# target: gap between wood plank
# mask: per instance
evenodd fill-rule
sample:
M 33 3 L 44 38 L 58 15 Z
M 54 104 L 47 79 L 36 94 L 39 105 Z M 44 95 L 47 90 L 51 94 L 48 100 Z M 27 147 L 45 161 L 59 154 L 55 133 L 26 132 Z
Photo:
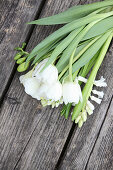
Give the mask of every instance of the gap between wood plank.
M 13 67 L 13 69 L 10 75 L 9 79 L 5 88 L 0 99 L 0 109 L 1 107 L 3 102 L 6 94 L 8 90 L 10 87 L 12 81 L 17 70 L 17 64 L 15 63 Z M 40 3 L 39 9 L 36 14 L 36 17 L 35 15 L 34 20 L 38 19 L 42 10 L 44 5 L 46 1 L 47 0 L 42 0 L 41 5 Z M 35 27 L 35 25 L 31 25 L 31 27 L 25 40 L 26 44 L 26 48 L 29 41 L 33 31 Z
M 70 142 L 73 134 L 75 130 L 76 126 L 76 125 L 74 122 L 71 128 L 68 136 L 63 148 L 57 163 L 55 167 L 55 170 L 58 170 L 59 167 L 62 162 L 64 157 L 65 157 L 66 150 L 69 145 Z

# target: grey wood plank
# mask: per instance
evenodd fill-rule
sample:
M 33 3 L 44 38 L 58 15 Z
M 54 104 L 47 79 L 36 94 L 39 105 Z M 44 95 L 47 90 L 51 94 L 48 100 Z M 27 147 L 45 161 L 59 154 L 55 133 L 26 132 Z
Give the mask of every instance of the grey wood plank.
M 111 104 L 111 105 L 107 113 L 107 116 L 104 123 L 102 127 L 102 129 L 99 136 L 93 151 L 89 160 L 89 161 L 88 165 L 86 169 L 89 170 L 112 170 L 113 168 L 113 98 Z
M 18 45 L 25 41 L 28 37 L 30 32 L 31 26 L 26 24 L 25 23 L 31 20 L 34 20 L 35 16 L 36 18 L 37 13 L 40 9 L 41 5 L 44 1 L 45 0 L 36 0 L 32 1 L 28 0 L 14 0 L 16 1 L 10 0 L 1 0 L 0 3 L 0 12 L 1 18 L 0 27 L 1 25 L 0 34 L 0 100 L 3 95 L 5 91 L 5 89 L 7 85 L 13 71 L 15 63 L 13 59 L 14 55 L 15 55 L 14 48 Z
M 54 162 L 53 166 L 54 166 L 62 149 L 72 125 L 72 121 L 67 121 L 60 117 L 60 108 L 54 111 L 49 108 L 41 108 L 40 103 L 25 94 L 22 85 L 20 85 L 18 78 L 19 76 L 18 72 L 14 78 L 1 109 L 0 120 L 0 169 L 14 169 L 20 158 L 35 129 L 38 136 L 37 143 L 35 143 L 42 147 L 37 149 L 41 150 L 39 151 L 43 150 L 43 154 L 45 158 L 45 153 L 43 149 L 44 145 L 49 149 L 50 144 L 52 148 L 49 154 L 52 158 L 52 162 Z M 28 51 L 46 36 L 56 29 L 56 27 L 49 27 L 37 26 L 34 30 L 31 38 L 27 48 Z M 46 4 L 41 16 L 50 15 L 61 10 L 66 8 L 70 5 L 69 1 L 62 2 L 61 0 L 57 1 L 52 1 L 48 0 Z M 52 157 L 52 153 L 57 155 L 56 158 Z M 32 155 L 28 155 L 30 160 Z M 29 162 L 28 167 L 32 162 Z M 33 137 L 34 141 L 37 139 Z M 39 129 L 35 128 L 39 126 Z M 56 130 L 56 134 L 54 134 L 55 132 Z M 35 152 L 35 147 L 34 150 Z
M 105 94 L 102 102 L 101 105 L 96 105 L 95 104 L 96 108 L 93 114 L 94 115 L 89 116 L 87 121 L 83 126 L 81 129 L 75 128 L 71 141 L 68 146 L 64 156 L 63 160 L 60 165 L 59 169 L 62 170 L 84 170 L 93 148 L 95 144 L 97 137 L 98 139 L 98 134 L 102 125 L 103 122 L 112 97 L 113 91 L 113 75 L 111 74 L 113 71 L 113 66 L 112 68 L 113 62 L 113 43 L 111 47 L 109 50 L 99 71 L 97 78 L 98 79 L 102 76 L 105 78 L 108 85 L 105 89 L 104 87 L 103 90 Z M 108 144 L 106 143 L 104 144 L 103 142 L 103 146 Z M 109 159 L 111 159 L 108 154 Z M 92 160 L 93 162 L 93 158 L 92 156 Z M 105 146 L 108 147 L 110 146 Z

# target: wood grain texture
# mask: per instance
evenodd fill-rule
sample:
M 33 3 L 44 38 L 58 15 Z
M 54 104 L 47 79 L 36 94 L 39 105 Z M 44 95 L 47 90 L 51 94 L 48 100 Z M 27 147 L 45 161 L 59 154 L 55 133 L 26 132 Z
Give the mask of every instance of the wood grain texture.
M 71 121 L 67 121 L 60 117 L 60 108 L 53 111 L 53 110 L 48 107 L 43 109 L 38 102 L 27 95 L 24 92 L 22 85 L 21 86 L 18 79 L 19 75 L 17 72 L 12 83 L 8 92 L 5 100 L 3 103 L 0 116 L 0 146 L 1 144 L 0 153 L 0 169 L 14 169 L 24 151 L 26 146 L 31 138 L 35 141 L 30 145 L 30 154 L 24 156 L 25 161 L 22 159 L 17 166 L 17 170 L 24 166 L 24 163 L 27 162 L 25 168 L 31 166 L 36 166 L 36 168 L 38 163 L 39 164 L 45 168 L 48 160 L 46 159 L 51 158 L 50 163 L 47 165 L 50 167 L 55 165 L 58 159 L 69 132 L 71 128 L 72 123 Z M 37 26 L 34 30 L 31 38 L 27 48 L 28 51 L 32 49 L 36 44 L 57 28 L 55 27 L 48 27 L 44 28 L 43 26 Z M 67 7 L 67 3 L 70 4 L 69 1 L 62 4 L 60 0 L 56 3 L 52 1 L 47 1 L 47 2 L 41 16 L 48 15 L 55 13 L 55 8 L 57 11 Z M 33 155 L 38 154 L 37 151 L 38 149 L 41 160 L 35 159 Z M 38 135 L 34 138 L 34 133 Z M 37 163 L 33 165 L 34 160 Z M 47 150 L 49 151 L 47 156 Z M 46 147 L 45 150 L 42 148 Z M 41 161 L 43 162 L 40 164 Z M 32 144 L 35 143 L 35 145 Z M 32 137 L 33 134 L 33 139 Z
M 89 170 L 95 169 L 96 170 L 112 170 L 113 168 L 113 98 L 112 100 L 111 105 L 107 113 L 107 116 L 102 128 L 101 132 L 100 130 L 100 136 L 99 134 L 98 139 L 97 141 L 94 149 L 89 160 L 89 161 L 88 165 L 86 169 Z
M 73 170 L 75 169 L 80 170 L 84 170 L 93 148 L 95 144 L 97 137 L 98 139 L 98 134 L 102 125 L 103 122 L 112 97 L 113 91 L 113 77 L 111 73 L 113 72 L 113 45 L 112 45 L 108 52 L 100 69 L 98 74 L 97 79 L 98 79 L 102 76 L 105 78 L 108 85 L 106 88 L 99 88 L 99 90 L 103 90 L 105 94 L 102 102 L 101 105 L 99 105 L 95 104 L 96 108 L 94 111 L 93 115 L 89 116 L 87 121 L 83 126 L 81 129 L 77 128 L 76 128 L 74 132 L 70 143 L 69 144 L 67 149 L 62 163 L 61 164 L 59 169 L 64 170 Z M 103 147 L 107 146 L 106 145 L 106 143 L 104 144 L 103 142 Z M 106 128 L 103 124 L 103 129 Z M 92 159 L 93 161 L 93 157 L 92 155 Z M 91 169 L 93 169 L 92 166 Z
M 11 170 L 15 169 L 18 170 L 49 170 L 54 169 L 57 162 L 59 158 L 69 133 L 72 126 L 71 118 L 67 121 L 62 117 L 60 117 L 60 108 L 56 109 L 50 109 L 50 107 L 44 108 L 39 104 L 41 103 L 33 99 L 25 93 L 23 88 L 20 84 L 18 79 L 20 74 L 16 72 L 16 74 L 9 89 L 6 97 L 4 101 L 1 109 L 0 120 L 0 170 Z M 90 152 L 94 144 L 93 139 L 95 140 L 96 137 L 100 128 L 106 112 L 106 108 L 108 107 L 111 96 L 110 92 L 112 88 L 113 77 L 110 73 L 112 69 L 113 60 L 112 59 L 112 49 L 111 49 L 104 63 L 101 69 L 101 73 L 106 78 L 109 85 L 108 89 L 105 89 L 106 91 L 104 99 L 102 105 L 97 108 L 98 114 L 94 114 L 93 116 L 90 116 L 87 122 L 81 130 L 77 129 L 73 134 L 73 138 L 71 148 L 73 147 L 73 152 L 70 156 L 70 161 L 68 160 L 67 162 L 61 169 L 71 168 L 76 169 L 74 160 L 79 160 L 80 163 L 80 156 L 81 158 L 81 163 L 83 163 L 84 158 L 82 155 L 84 152 L 87 160 L 90 157 L 86 155 L 87 148 Z M 74 0 L 72 1 L 68 0 L 64 1 L 60 0 L 47 0 L 40 17 L 51 15 L 60 11 L 64 10 L 70 6 L 80 3 L 84 3 L 95 2 L 93 1 L 85 1 L 79 0 L 75 2 Z M 60 26 L 36 26 L 28 44 L 27 49 L 29 51 L 39 42 L 52 32 Z M 92 144 L 89 147 L 90 139 Z M 111 60 L 111 62 L 105 63 L 105 62 Z M 90 128 L 94 125 L 94 129 Z M 80 168 L 84 167 L 81 164 Z M 84 160 L 85 164 L 88 162 Z M 81 154 L 79 152 L 81 148 Z M 77 143 L 73 144 L 75 143 L 77 139 Z M 109 69 L 106 67 L 109 66 Z M 102 110 L 103 114 L 101 112 Z
M 26 22 L 33 20 L 36 16 L 39 9 L 40 10 L 41 3 L 45 1 L 43 0 L 32 0 L 34 1 L 28 0 L 1 0 L 0 3 L 0 29 L 1 27 L 0 32 L 0 100 L 2 96 L 13 71 L 15 62 L 14 62 L 13 58 L 15 54 L 14 49 L 17 45 L 19 45 L 23 42 L 27 40 L 31 27 L 31 26 L 26 24 Z

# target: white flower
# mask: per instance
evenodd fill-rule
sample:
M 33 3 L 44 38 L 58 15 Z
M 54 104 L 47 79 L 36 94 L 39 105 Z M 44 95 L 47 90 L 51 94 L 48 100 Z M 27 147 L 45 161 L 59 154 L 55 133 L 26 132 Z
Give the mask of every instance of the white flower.
M 86 83 L 87 83 L 87 79 L 81 76 L 78 76 L 78 81 L 80 81 Z
M 44 83 L 51 84 L 52 84 L 57 81 L 58 77 L 58 71 L 56 67 L 50 64 L 46 69 L 45 67 L 45 70 L 41 72 L 40 72 L 48 60 L 49 59 L 46 59 L 44 60 L 37 65 L 34 71 L 32 76 L 35 77 L 40 81 Z
M 107 86 L 107 82 L 106 84 L 104 77 L 103 79 L 103 75 L 100 80 L 96 80 L 94 81 L 94 85 L 101 87 L 106 87 Z M 79 76 L 78 75 L 78 80 L 82 82 L 87 83 L 87 79 L 83 77 Z
M 38 81 L 35 77 L 31 78 L 27 78 L 24 82 L 23 84 L 25 88 L 25 92 L 30 95 L 34 98 L 37 98 L 35 99 L 40 100 L 40 95 L 38 94 L 39 92 L 40 83 Z
M 87 103 L 87 107 L 88 107 L 92 110 L 96 109 L 95 108 L 93 104 L 88 100 Z
M 95 101 L 96 103 L 100 104 L 102 100 L 94 96 L 90 96 L 91 100 Z
M 104 92 L 102 91 L 92 90 L 93 94 L 99 95 L 98 96 L 98 98 L 103 98 L 104 94 Z
M 106 87 L 107 86 L 107 82 L 106 84 L 104 77 L 103 79 L 103 75 L 100 80 L 96 80 L 94 81 L 94 85 L 101 87 Z
M 81 89 L 78 83 L 76 82 L 66 82 L 68 83 L 64 83 L 63 86 L 63 100 L 65 104 L 72 103 L 78 104 L 77 103 L 80 101 L 78 100 L 82 100 L 82 96 Z
M 60 82 L 58 81 L 53 84 L 49 86 L 48 85 L 48 90 L 46 94 L 47 98 L 47 99 L 51 99 L 53 101 L 57 101 L 61 99 L 62 95 L 62 86 Z
M 24 75 L 20 76 L 20 79 L 19 77 L 20 83 L 22 83 L 23 84 L 27 79 L 32 77 L 33 70 L 30 70 L 29 72 Z
M 35 70 L 33 72 L 32 77 L 37 77 L 37 79 L 40 78 L 39 74 L 43 67 L 44 67 L 48 60 L 48 59 L 49 58 L 45 59 L 38 64 L 37 65 L 35 68 Z
M 88 100 L 86 106 L 86 111 L 89 115 L 93 114 L 94 109 L 95 109 L 94 105 Z

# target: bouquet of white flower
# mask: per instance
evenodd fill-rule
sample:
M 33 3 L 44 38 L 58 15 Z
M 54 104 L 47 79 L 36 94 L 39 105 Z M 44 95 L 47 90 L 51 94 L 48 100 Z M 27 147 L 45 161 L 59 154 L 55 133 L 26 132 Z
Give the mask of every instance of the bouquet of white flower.
M 26 93 L 30 95 L 34 98 L 41 101 L 43 106 L 51 105 L 52 108 L 57 107 L 61 104 L 65 104 L 62 109 L 61 114 L 67 119 L 70 112 L 72 116 L 72 121 L 76 122 L 80 128 L 87 119 L 87 114 L 90 115 L 93 113 L 94 107 L 90 100 L 97 102 L 99 104 L 101 103 L 104 93 L 101 91 L 94 90 L 92 86 L 98 86 L 103 87 L 107 86 L 104 78 L 102 76 L 100 80 L 95 80 L 98 71 L 109 47 L 111 41 L 113 36 L 113 0 L 107 0 L 109 1 L 104 1 L 86 5 L 82 5 L 76 6 L 71 8 L 66 11 L 56 15 L 34 21 L 28 24 L 48 25 L 59 24 L 65 24 L 65 25 L 50 35 L 40 43 L 29 53 L 24 51 L 25 43 L 23 43 L 22 47 L 17 47 L 16 50 L 19 51 L 14 58 L 19 65 L 17 69 L 20 72 L 27 70 L 30 65 L 34 67 L 24 75 L 20 76 L 20 82 L 24 85 Z M 87 75 L 89 75 L 87 80 L 86 77 Z M 81 86 L 82 83 L 86 83 Z M 72 107 L 72 111 L 70 111 Z

